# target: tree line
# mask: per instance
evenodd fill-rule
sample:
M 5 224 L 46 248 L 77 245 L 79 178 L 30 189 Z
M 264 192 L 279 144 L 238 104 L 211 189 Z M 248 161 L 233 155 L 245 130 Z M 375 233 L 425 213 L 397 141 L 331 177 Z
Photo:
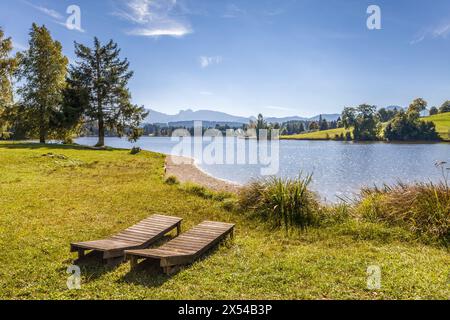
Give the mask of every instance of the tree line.
M 120 57 L 121 50 L 113 40 L 103 45 L 96 36 L 91 47 L 75 42 L 74 47 L 76 61 L 70 65 L 68 58 L 64 55 L 61 43 L 53 39 L 50 32 L 45 26 L 39 26 L 33 23 L 29 35 L 29 48 L 12 56 L 13 47 L 11 38 L 7 38 L 0 27 L 0 138 L 10 138 L 21 139 L 38 138 L 41 143 L 54 139 L 71 142 L 73 136 L 77 135 L 85 124 L 94 123 L 98 129 L 98 147 L 103 147 L 105 143 L 105 131 L 112 131 L 120 137 L 126 136 L 133 142 L 143 134 L 141 123 L 148 114 L 144 107 L 132 104 L 128 83 L 134 74 L 129 69 L 129 61 Z
M 424 99 L 418 98 L 413 101 L 407 110 L 400 108 L 389 109 L 383 108 L 379 109 L 374 105 L 363 104 L 357 107 L 346 107 L 337 121 L 327 121 L 321 117 L 319 121 L 290 121 L 281 125 L 281 134 L 286 135 L 293 135 L 308 132 L 321 131 L 338 128 L 344 128 L 349 130 L 346 134 L 342 133 L 330 138 L 336 140 L 345 140 L 368 141 L 382 140 L 389 141 L 436 141 L 440 140 L 434 123 L 421 118 L 421 113 L 427 109 L 428 105 Z M 450 101 L 445 101 L 440 108 L 433 107 L 429 110 L 431 116 L 443 113 L 450 112 Z M 352 130 L 353 134 L 349 132 Z

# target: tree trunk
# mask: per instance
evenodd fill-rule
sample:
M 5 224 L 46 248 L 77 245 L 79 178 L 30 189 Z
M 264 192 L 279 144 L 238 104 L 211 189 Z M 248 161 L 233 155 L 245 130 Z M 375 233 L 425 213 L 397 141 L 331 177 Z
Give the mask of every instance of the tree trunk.
M 46 134 L 45 117 L 45 108 L 41 106 L 40 118 L 39 131 L 40 129 L 39 135 L 40 133 L 40 142 L 41 144 L 45 144 L 46 140 Z
M 105 143 L 105 134 L 104 121 L 102 116 L 100 116 L 98 122 L 98 142 L 96 146 L 99 147 L 104 147 Z

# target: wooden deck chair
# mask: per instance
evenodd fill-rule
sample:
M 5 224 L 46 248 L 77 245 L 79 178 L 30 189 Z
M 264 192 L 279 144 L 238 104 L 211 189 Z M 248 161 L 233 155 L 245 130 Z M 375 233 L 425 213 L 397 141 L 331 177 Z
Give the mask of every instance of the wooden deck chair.
M 154 249 L 136 250 L 125 250 L 125 261 L 130 260 L 132 269 L 136 266 L 139 259 L 148 259 L 159 260 L 160 264 L 164 272 L 169 275 L 177 271 L 180 266 L 192 263 L 207 251 L 229 235 L 233 237 L 235 224 L 206 221 L 158 248 Z
M 85 251 L 89 251 L 89 250 L 101 252 L 103 253 L 103 259 L 107 261 L 108 264 L 113 264 L 113 262 L 119 258 L 124 256 L 124 251 L 128 249 L 142 249 L 147 247 L 160 239 L 165 235 L 177 227 L 177 235 L 181 234 L 181 225 L 182 219 L 177 217 L 158 215 L 154 215 L 127 229 L 109 238 L 101 240 L 85 242 L 73 243 L 71 245 L 71 252 L 78 252 L 80 260 L 85 255 Z

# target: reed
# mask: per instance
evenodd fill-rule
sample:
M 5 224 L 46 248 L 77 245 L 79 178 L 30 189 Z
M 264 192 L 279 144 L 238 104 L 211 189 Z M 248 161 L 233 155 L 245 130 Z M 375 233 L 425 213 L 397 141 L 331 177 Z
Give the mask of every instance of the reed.
M 279 228 L 284 227 L 287 232 L 292 228 L 300 227 L 302 230 L 317 223 L 320 209 L 319 202 L 316 195 L 308 189 L 312 179 L 311 175 L 304 177 L 301 175 L 296 179 L 286 179 L 273 177 L 268 179 L 258 180 L 252 182 L 242 189 L 239 195 L 239 204 L 243 210 L 248 210 L 267 221 L 271 222 L 275 228 Z

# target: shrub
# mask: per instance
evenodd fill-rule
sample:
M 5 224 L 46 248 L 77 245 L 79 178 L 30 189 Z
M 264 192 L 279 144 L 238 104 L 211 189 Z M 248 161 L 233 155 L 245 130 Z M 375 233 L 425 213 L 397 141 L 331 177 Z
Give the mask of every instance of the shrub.
M 140 147 L 133 147 L 130 152 L 130 154 L 135 155 L 141 152 L 142 151 Z
M 272 178 L 264 180 L 260 180 L 252 182 L 242 189 L 239 195 L 239 204 L 242 209 L 251 211 L 265 220 L 271 222 L 275 228 L 284 227 L 288 232 L 290 228 L 296 227 L 300 227 L 302 230 L 317 223 L 320 208 L 319 203 L 315 194 L 308 190 L 308 187 L 311 182 L 311 175 L 304 178 L 300 175 L 299 179 L 290 179 Z
M 352 135 L 350 132 L 346 132 L 345 136 L 345 140 L 347 141 L 351 141 L 353 140 Z
M 165 181 L 166 184 L 169 185 L 178 185 L 179 183 L 179 179 L 178 181 L 177 177 L 173 176 L 169 176 Z
M 401 183 L 391 186 L 386 185 L 382 188 L 363 189 L 356 211 L 367 221 L 388 223 L 388 225 L 404 227 L 414 233 L 432 240 L 442 240 L 447 246 L 450 239 L 450 191 L 447 184 L 444 182 L 437 184 L 431 183 L 417 183 L 412 185 L 408 185 Z
M 230 212 L 236 211 L 238 207 L 236 200 L 237 199 L 229 198 L 224 200 L 222 204 L 222 208 L 227 211 Z

